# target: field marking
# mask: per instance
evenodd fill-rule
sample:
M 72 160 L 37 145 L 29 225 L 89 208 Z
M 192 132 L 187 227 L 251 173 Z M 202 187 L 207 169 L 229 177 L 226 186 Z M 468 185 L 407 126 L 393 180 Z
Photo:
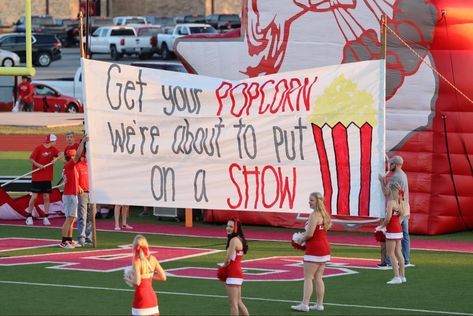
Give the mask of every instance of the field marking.
M 438 314 L 453 315 L 462 315 L 473 316 L 472 313 L 445 311 L 419 309 L 401 308 L 380 306 L 360 305 L 353 304 L 331 303 L 324 302 L 324 305 L 332 306 L 357 308 L 364 309 L 373 309 L 386 310 L 412 312 Z M 109 291 L 130 292 L 134 292 L 134 289 L 118 288 L 97 287 L 91 286 L 70 285 L 64 284 L 56 284 L 38 283 L 28 282 L 12 281 L 0 280 L 0 284 L 24 285 L 33 286 L 58 287 L 63 288 L 70 288 Z M 159 295 L 173 295 L 190 296 L 214 298 L 228 299 L 226 295 L 199 294 L 193 293 L 175 292 L 159 291 Z M 243 297 L 241 298 L 247 300 L 262 301 L 284 303 L 300 303 L 300 301 L 276 299 L 261 298 L 253 297 Z
M 226 239 L 226 236 L 213 236 L 193 234 L 167 233 L 160 232 L 142 231 L 141 234 L 158 235 L 166 236 L 183 237 L 193 237 L 209 239 Z M 464 254 L 471 254 L 471 250 L 448 249 L 426 248 L 421 248 L 411 245 L 411 250 L 422 251 L 437 252 L 459 253 Z M 340 242 L 330 242 L 331 245 L 341 246 L 375 248 L 379 248 L 379 245 L 375 244 L 352 243 Z M 248 240 L 259 241 L 277 242 L 288 243 L 290 239 L 274 239 L 254 237 L 255 238 L 247 238 Z M 30 228 L 35 228 L 56 229 L 60 228 L 60 226 L 27 226 Z M 0 227 L 3 226 L 26 227 L 24 224 L 0 223 Z M 101 228 L 96 231 L 105 232 L 114 232 L 114 229 L 109 229 Z M 121 231 L 120 234 L 136 234 L 137 230 L 133 231 Z M 434 242 L 437 240 L 433 240 Z

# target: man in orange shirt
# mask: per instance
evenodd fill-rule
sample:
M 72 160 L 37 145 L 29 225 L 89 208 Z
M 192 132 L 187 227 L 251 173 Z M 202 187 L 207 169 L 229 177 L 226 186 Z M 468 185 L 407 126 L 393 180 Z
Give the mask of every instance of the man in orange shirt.
M 26 225 L 33 225 L 32 211 L 39 193 L 43 194 L 45 216 L 43 219 L 43 225 L 51 225 L 48 218 L 49 212 L 49 194 L 52 189 L 51 183 L 53 179 L 53 166 L 56 161 L 63 157 L 54 146 L 57 139 L 56 135 L 52 134 L 47 136 L 45 142 L 35 148 L 30 156 L 30 160 L 33 164 L 32 169 L 34 171 L 32 174 L 32 183 L 31 190 L 32 194 L 27 211 Z
M 30 78 L 26 76 L 22 76 L 22 81 L 18 86 L 19 97 L 20 105 L 20 111 L 31 112 L 34 110 L 34 101 L 33 97 L 34 93 L 34 88 L 31 83 L 31 79 Z

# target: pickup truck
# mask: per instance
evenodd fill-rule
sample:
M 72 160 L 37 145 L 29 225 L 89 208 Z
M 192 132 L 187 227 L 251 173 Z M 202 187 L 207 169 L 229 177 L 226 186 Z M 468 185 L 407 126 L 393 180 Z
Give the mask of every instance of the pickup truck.
M 160 52 L 163 59 L 167 59 L 171 58 L 174 52 L 174 47 L 175 39 L 184 36 L 196 34 L 213 34 L 218 33 L 217 30 L 210 25 L 206 24 L 188 23 L 190 24 L 179 24 L 174 27 L 172 34 L 157 34 L 157 46 Z
M 157 44 L 156 37 L 158 33 L 162 33 L 163 31 L 162 27 L 159 25 L 143 24 L 138 25 L 131 25 L 135 30 L 137 37 L 137 41 L 136 41 L 139 51 L 139 59 L 148 59 L 152 57 L 156 53 L 160 54 Z
M 113 60 L 118 60 L 125 55 L 137 55 L 141 52 L 138 46 L 138 41 L 134 28 L 125 26 L 113 26 L 111 27 L 99 27 L 92 35 L 90 41 L 90 52 L 91 56 L 94 54 L 109 54 Z
M 32 16 L 31 21 L 32 31 L 37 33 L 48 34 L 56 35 L 59 40 L 60 40 L 63 45 L 67 36 L 66 31 L 66 27 L 62 25 L 58 25 L 52 16 L 46 15 L 42 16 Z M 25 33 L 26 29 L 26 20 L 25 16 L 21 16 L 19 20 L 15 23 L 15 32 L 20 33 Z
M 82 89 L 82 69 L 80 66 L 75 73 L 74 78 L 68 78 L 56 79 L 48 80 L 50 79 L 38 80 L 33 80 L 33 84 L 45 84 L 53 88 L 61 93 L 61 94 L 73 97 L 79 100 L 84 105 L 84 101 Z

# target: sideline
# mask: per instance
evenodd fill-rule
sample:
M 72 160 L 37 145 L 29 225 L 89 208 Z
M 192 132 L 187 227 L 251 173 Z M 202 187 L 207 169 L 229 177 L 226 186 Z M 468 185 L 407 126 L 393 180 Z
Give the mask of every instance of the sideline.
M 226 239 L 226 235 L 222 234 L 223 228 L 219 227 L 198 227 L 188 228 L 181 226 L 167 225 L 158 223 L 154 224 L 144 223 L 136 223 L 133 230 L 121 231 L 118 233 L 135 234 L 140 233 L 144 234 L 173 236 L 207 238 L 218 239 Z M 415 239 L 411 237 L 411 250 L 466 253 L 469 254 L 473 253 L 473 242 L 462 242 L 438 240 Z M 371 236 L 358 236 L 338 234 L 328 234 L 329 241 L 331 245 L 379 248 L 379 243 Z M 250 228 L 245 228 L 245 236 L 247 240 L 270 241 L 288 243 L 292 238 L 293 231 L 254 230 Z M 33 226 L 26 226 L 23 220 L 0 220 L 0 227 L 3 226 L 19 227 L 57 229 L 63 226 L 63 219 L 52 218 L 51 221 L 51 226 L 43 226 L 39 225 Z M 97 231 L 106 232 L 112 232 L 115 234 L 113 222 L 109 221 L 97 221 Z
M 449 315 L 462 315 L 473 316 L 473 313 L 467 313 L 447 311 L 402 308 L 379 306 L 361 305 L 324 302 L 324 305 L 330 306 L 347 307 L 366 309 L 388 310 L 410 312 Z M 130 292 L 134 292 L 134 289 L 98 287 L 74 285 L 38 283 L 13 281 L 0 280 L 0 284 L 20 285 L 37 286 L 50 287 L 69 288 L 95 290 L 108 291 Z M 226 295 L 196 294 L 192 293 L 158 291 L 159 295 L 174 295 L 189 296 L 214 298 L 228 299 Z M 251 297 L 243 297 L 244 300 L 263 301 L 282 303 L 298 303 L 301 301 L 274 299 Z

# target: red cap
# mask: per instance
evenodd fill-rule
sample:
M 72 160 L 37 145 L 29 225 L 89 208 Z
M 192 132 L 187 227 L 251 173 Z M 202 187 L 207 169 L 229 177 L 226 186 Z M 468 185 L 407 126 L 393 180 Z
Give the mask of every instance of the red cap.
M 54 142 L 57 140 L 57 136 L 53 134 L 51 134 L 46 137 L 46 141 L 47 143 Z

